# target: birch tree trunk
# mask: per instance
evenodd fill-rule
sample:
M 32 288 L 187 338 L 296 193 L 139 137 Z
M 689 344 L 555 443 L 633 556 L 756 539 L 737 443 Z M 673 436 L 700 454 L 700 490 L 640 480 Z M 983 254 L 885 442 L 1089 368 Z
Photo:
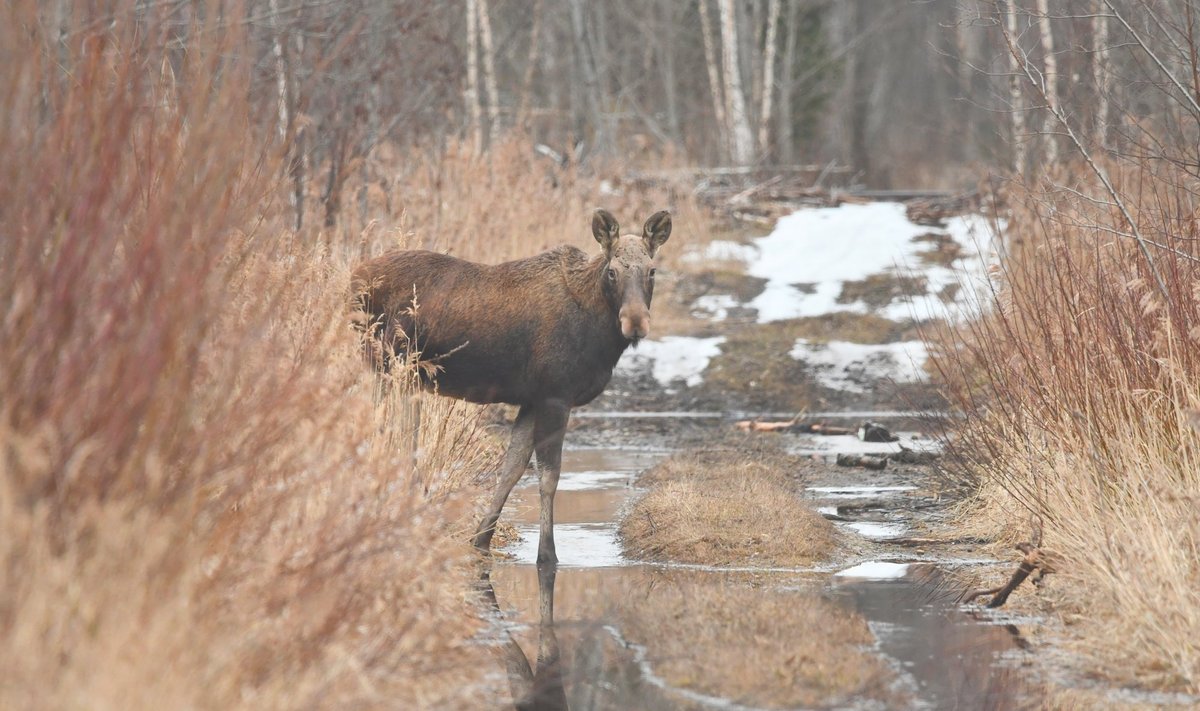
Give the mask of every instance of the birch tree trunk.
M 712 25 L 707 6 L 708 0 L 699 0 L 699 9 L 703 44 L 710 87 L 714 105 L 714 115 L 718 129 L 718 134 L 722 147 L 722 153 L 725 157 L 729 156 L 731 144 L 729 126 L 724 107 L 725 106 L 716 51 L 714 46 Z
M 483 52 L 483 66 L 485 85 L 487 93 L 487 106 L 490 129 L 489 135 L 490 143 L 495 143 L 500 133 L 499 102 L 494 61 L 495 56 L 488 4 L 488 0 L 472 0 L 478 4 L 480 39 Z
M 770 0 L 767 22 L 767 30 L 763 55 L 762 91 L 759 124 L 758 144 L 761 155 L 766 155 L 769 149 L 770 135 L 770 124 L 772 113 L 772 103 L 774 92 L 774 69 L 776 50 L 776 35 L 781 6 L 781 0 Z
M 543 0 L 536 0 L 532 10 L 533 14 L 527 58 L 521 85 L 519 104 L 517 114 L 517 120 L 520 125 L 524 126 L 528 120 L 529 107 L 532 101 L 533 80 L 538 58 L 542 31 L 543 5 Z
M 738 37 L 733 0 L 719 0 L 719 6 L 722 30 L 724 85 L 726 108 L 732 134 L 732 161 L 738 165 L 748 165 L 754 161 L 754 145 L 741 79 L 738 52 Z
M 1092 30 L 1093 34 L 1093 52 L 1091 58 L 1091 67 L 1093 78 L 1093 85 L 1096 97 L 1095 120 L 1093 131 L 1096 145 L 1104 148 L 1108 147 L 1107 138 L 1110 115 L 1110 91 L 1108 58 L 1109 48 L 1109 26 L 1107 10 L 1102 0 L 1096 0 L 1093 4 Z
M 795 130 L 792 118 L 792 98 L 794 79 L 798 30 L 796 26 L 798 19 L 797 8 L 799 3 L 789 2 L 785 23 L 786 33 L 785 45 L 781 71 L 778 115 L 777 144 L 778 160 L 783 163 L 795 162 Z
M 477 155 L 482 153 L 484 140 L 482 120 L 482 110 L 479 91 L 479 76 L 477 40 L 478 31 L 477 24 L 478 15 L 477 0 L 466 0 L 467 24 L 467 88 L 465 97 L 470 118 L 470 133 L 472 137 L 474 150 Z
M 1017 50 L 1009 52 L 1010 73 L 1009 78 L 1009 93 L 1013 154 L 1013 173 L 1023 176 L 1027 160 L 1025 109 L 1021 84 L 1021 69 L 1018 57 L 1021 53 L 1017 47 L 1019 35 L 1017 0 L 1010 0 L 1005 13 L 1006 30 L 1010 41 Z
M 1045 96 L 1050 111 L 1045 118 L 1042 131 L 1046 146 L 1045 162 L 1049 164 L 1056 163 L 1058 155 L 1058 143 L 1055 128 L 1056 124 L 1052 114 L 1059 106 L 1057 90 L 1057 59 L 1054 53 L 1053 31 L 1049 16 L 1049 0 L 1037 0 L 1037 8 L 1040 16 L 1039 31 L 1044 63 L 1043 80 Z

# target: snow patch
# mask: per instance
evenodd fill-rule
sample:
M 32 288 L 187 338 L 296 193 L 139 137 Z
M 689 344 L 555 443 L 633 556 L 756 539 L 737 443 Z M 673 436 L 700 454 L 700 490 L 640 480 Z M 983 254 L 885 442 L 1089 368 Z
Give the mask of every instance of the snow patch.
M 713 357 L 720 353 L 720 346 L 726 341 L 724 336 L 704 338 L 668 336 L 660 340 L 643 340 L 635 347 L 628 349 L 617 364 L 616 371 L 634 374 L 649 365 L 653 377 L 664 387 L 682 379 L 688 387 L 695 387 L 703 381 L 702 374 Z
M 748 263 L 758 258 L 760 249 L 756 246 L 728 240 L 715 240 L 710 242 L 702 249 L 687 252 L 680 258 L 683 262 L 693 264 L 708 261 L 739 261 Z
M 976 214 L 949 218 L 944 229 L 920 225 L 908 221 L 903 203 L 874 202 L 802 210 L 779 219 L 772 233 L 755 241 L 757 255 L 748 261 L 747 274 L 768 280 L 763 292 L 748 305 L 758 310 L 759 322 L 814 316 L 841 311 L 878 314 L 893 320 L 912 318 L 919 321 L 945 316 L 976 302 L 981 287 L 987 286 L 987 265 L 992 259 L 992 237 L 987 219 Z M 886 272 L 924 277 L 928 293 L 908 299 L 899 299 L 881 308 L 872 308 L 863 302 L 837 303 L 844 282 Z M 921 254 L 928 251 L 928 245 L 912 242 L 913 238 L 928 233 L 947 235 L 962 246 L 962 255 L 953 268 L 922 264 Z M 962 285 L 951 304 L 944 303 L 939 292 L 955 285 Z
M 866 345 L 840 341 L 818 343 L 799 338 L 790 353 L 793 358 L 804 361 L 813 371 L 819 383 L 828 388 L 842 391 L 859 393 L 866 392 L 872 381 L 882 379 L 903 383 L 919 381 L 923 375 L 929 352 L 921 341 L 910 341 L 879 345 Z
M 714 321 L 722 321 L 727 318 L 729 310 L 738 307 L 741 303 L 736 297 L 726 294 L 715 294 L 698 297 L 694 303 L 692 309 L 695 314 Z

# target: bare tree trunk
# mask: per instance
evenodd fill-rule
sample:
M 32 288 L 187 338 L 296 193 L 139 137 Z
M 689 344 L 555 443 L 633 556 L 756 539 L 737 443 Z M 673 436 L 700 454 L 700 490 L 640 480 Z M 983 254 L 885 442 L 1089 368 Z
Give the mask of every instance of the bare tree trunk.
M 599 90 L 598 79 L 586 30 L 584 19 L 584 0 L 570 0 L 570 17 L 577 60 L 583 75 L 583 104 L 587 110 L 586 122 L 590 122 L 594 129 L 594 147 L 600 150 L 608 141 L 604 131 L 605 123 L 600 114 Z M 577 115 L 576 140 L 582 140 L 585 126 L 585 117 Z
M 532 25 L 526 63 L 522 80 L 517 118 L 518 123 L 523 127 L 528 120 L 528 112 L 532 99 L 533 80 L 538 57 L 543 18 L 543 0 L 536 0 L 533 9 Z
M 733 0 L 719 0 L 719 8 L 721 17 L 726 109 L 732 133 L 732 159 L 736 165 L 748 165 L 754 161 L 754 146 L 739 67 L 738 37 Z
M 293 184 L 288 198 L 293 212 L 293 229 L 300 231 L 303 226 L 304 204 L 304 177 L 297 138 L 294 134 L 296 113 L 295 108 L 296 99 L 290 59 L 288 55 L 288 38 L 280 22 L 278 0 L 269 0 L 268 6 L 273 29 L 272 50 L 275 61 L 277 93 L 278 133 L 285 152 L 285 169 Z
M 713 34 L 712 25 L 707 8 L 707 0 L 699 0 L 699 10 L 704 50 L 708 75 L 714 106 L 714 115 L 718 129 L 718 136 L 722 146 L 722 152 L 725 157 L 729 155 L 731 145 L 729 127 L 724 109 L 724 101 L 719 67 L 713 40 Z
M 479 25 L 481 44 L 483 51 L 483 60 L 484 77 L 487 94 L 487 105 L 490 128 L 489 136 L 491 144 L 496 141 L 500 131 L 499 108 L 499 98 L 494 61 L 495 56 L 488 5 L 488 0 L 473 0 L 477 5 L 479 16 Z
M 1024 175 L 1027 158 L 1025 112 L 1021 81 L 1022 69 L 1016 53 L 1009 52 L 1010 71 L 1009 82 L 1009 94 L 1013 152 L 1012 157 L 1013 162 L 1012 169 L 1016 175 Z M 1006 28 L 1012 42 L 1016 43 L 1020 35 L 1019 30 L 1017 0 L 1010 0 L 1005 15 Z
M 776 50 L 776 35 L 781 6 L 780 0 L 770 0 L 764 51 L 761 105 L 759 120 L 759 149 L 764 157 L 769 151 L 770 124 L 774 91 L 774 69 Z
M 1045 160 L 1047 164 L 1056 163 L 1058 156 L 1058 143 L 1055 128 L 1056 124 L 1052 114 L 1058 107 L 1059 103 L 1056 85 L 1057 81 L 1057 59 L 1054 53 L 1053 31 L 1049 16 L 1048 0 L 1037 0 L 1037 8 L 1040 16 L 1039 31 L 1043 54 L 1044 70 L 1043 75 L 1044 91 L 1050 112 L 1046 115 L 1042 131 L 1046 146 Z
M 676 4 L 672 2 L 667 2 L 662 4 L 664 11 L 662 18 L 664 25 L 665 42 L 654 44 L 662 59 L 661 70 L 668 126 L 672 140 L 677 142 L 681 141 L 681 135 L 678 106 L 677 78 L 675 66 L 676 31 Z
M 482 110 L 479 91 L 479 76 L 477 41 L 478 30 L 477 25 L 478 13 L 477 0 L 467 0 L 467 88 L 465 97 L 470 117 L 470 132 L 472 136 L 474 150 L 476 154 L 482 153 L 484 141 Z
M 796 26 L 798 19 L 797 13 L 798 3 L 789 1 L 785 25 L 787 31 L 780 80 L 780 94 L 779 98 L 777 138 L 777 151 L 780 162 L 789 163 L 795 161 L 795 130 L 792 117 L 792 96 L 794 80 L 798 30 Z
M 1097 146 L 1107 149 L 1107 135 L 1110 118 L 1110 92 L 1108 59 L 1109 47 L 1109 26 L 1107 10 L 1102 0 L 1095 0 L 1093 10 L 1092 26 L 1093 36 L 1093 52 L 1091 58 L 1091 65 L 1096 102 L 1094 130 L 1094 140 Z

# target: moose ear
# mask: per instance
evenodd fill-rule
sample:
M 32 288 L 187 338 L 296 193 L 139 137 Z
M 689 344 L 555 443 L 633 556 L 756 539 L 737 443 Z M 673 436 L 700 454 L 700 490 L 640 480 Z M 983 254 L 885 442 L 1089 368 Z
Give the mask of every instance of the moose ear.
M 619 225 L 615 218 L 607 211 L 603 209 L 595 209 L 592 220 L 592 231 L 596 240 L 602 247 L 606 256 L 610 256 L 619 236 Z
M 656 213 L 647 220 L 643 229 L 643 238 L 650 256 L 653 257 L 657 251 L 669 238 L 672 228 L 672 220 L 669 212 L 664 210 Z

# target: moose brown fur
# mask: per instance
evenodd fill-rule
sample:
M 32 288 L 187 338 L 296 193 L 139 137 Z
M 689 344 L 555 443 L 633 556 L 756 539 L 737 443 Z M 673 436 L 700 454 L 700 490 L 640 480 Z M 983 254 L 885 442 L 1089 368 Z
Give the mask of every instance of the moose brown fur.
M 596 210 L 592 220 L 592 232 L 604 252 L 591 260 L 577 247 L 562 246 L 529 258 L 496 265 L 483 265 L 428 251 L 398 251 L 368 261 L 355 270 L 352 286 L 387 348 L 398 355 L 416 352 L 438 371 L 423 382 L 441 394 L 478 403 L 508 403 L 519 407 L 498 488 L 474 536 L 474 546 L 487 552 L 503 505 L 535 453 L 541 500 L 539 564 L 556 562 L 553 535 L 553 501 L 559 479 L 562 443 L 571 408 L 591 401 L 603 391 L 620 356 L 630 344 L 648 335 L 656 252 L 669 237 L 673 223 L 665 210 L 648 218 L 641 235 L 620 235 L 618 222 L 605 210 Z

